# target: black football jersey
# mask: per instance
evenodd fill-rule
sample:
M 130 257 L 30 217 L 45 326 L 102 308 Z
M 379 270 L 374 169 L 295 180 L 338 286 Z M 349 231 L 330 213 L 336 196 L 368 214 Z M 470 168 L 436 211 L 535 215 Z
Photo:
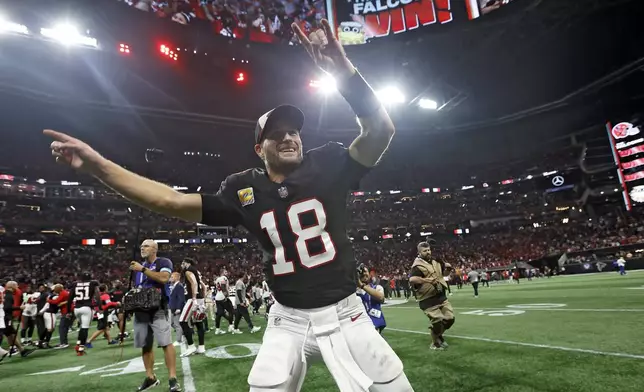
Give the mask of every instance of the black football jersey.
M 251 169 L 229 176 L 222 184 L 216 195 L 202 195 L 202 222 L 211 225 L 241 225 L 257 238 L 264 253 L 264 267 L 269 285 L 277 301 L 286 306 L 298 308 L 313 308 L 331 305 L 354 293 L 356 289 L 354 253 L 347 232 L 348 214 L 346 204 L 348 190 L 357 188 L 359 180 L 369 170 L 350 157 L 348 150 L 338 143 L 329 143 L 305 153 L 301 165 L 280 184 L 270 181 L 264 169 Z
M 123 302 L 124 292 L 121 288 L 114 288 L 110 293 L 111 301 L 114 302 Z
M 76 282 L 71 288 L 71 294 L 72 300 L 75 300 L 75 308 L 86 307 L 93 307 L 92 303 L 95 296 L 95 293 L 99 284 L 95 281 L 88 282 Z
M 191 299 L 193 291 L 192 285 L 190 280 L 186 278 L 186 272 L 188 271 L 192 272 L 195 277 L 197 284 L 196 291 L 197 289 L 197 299 L 203 299 L 203 284 L 202 280 L 201 275 L 195 267 L 191 266 L 183 271 L 182 270 L 183 279 L 186 285 L 186 293 L 187 299 Z

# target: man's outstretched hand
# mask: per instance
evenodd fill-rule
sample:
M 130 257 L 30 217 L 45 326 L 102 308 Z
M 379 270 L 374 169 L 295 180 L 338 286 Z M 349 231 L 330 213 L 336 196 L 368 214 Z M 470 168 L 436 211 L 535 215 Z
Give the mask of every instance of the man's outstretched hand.
M 347 79 L 352 76 L 356 72 L 354 67 L 347 57 L 341 44 L 337 39 L 335 34 L 327 19 L 321 20 L 322 28 L 311 33 L 307 37 L 297 24 L 293 23 L 291 27 L 308 53 L 319 68 L 339 79 Z
M 65 165 L 77 170 L 92 172 L 101 160 L 102 156 L 87 144 L 78 139 L 72 137 L 66 134 L 48 129 L 43 131 L 43 134 L 55 140 L 51 144 L 51 152 L 57 163 Z

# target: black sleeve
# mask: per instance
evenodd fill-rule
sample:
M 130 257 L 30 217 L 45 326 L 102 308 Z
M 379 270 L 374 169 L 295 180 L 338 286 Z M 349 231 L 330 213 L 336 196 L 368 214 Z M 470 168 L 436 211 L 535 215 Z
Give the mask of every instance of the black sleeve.
M 14 309 L 13 305 L 14 301 L 13 295 L 10 291 L 5 291 L 5 294 L 3 308 L 5 313 L 5 317 L 9 316 L 10 318 L 12 312 L 18 309 Z
M 341 178 L 346 190 L 351 190 L 358 189 L 360 180 L 370 169 L 354 160 L 349 154 L 349 150 L 340 143 L 334 142 L 330 142 L 325 145 L 307 152 L 315 162 L 316 166 L 319 166 L 324 169 L 322 173 L 328 174 L 336 178 Z
M 411 276 L 422 277 L 420 278 L 424 277 L 424 275 L 420 270 L 419 268 L 415 267 L 413 267 L 411 271 Z
M 210 225 L 227 226 L 236 226 L 242 223 L 242 218 L 235 206 L 232 203 L 226 196 L 226 192 L 227 180 L 225 180 L 216 194 L 212 195 L 202 195 L 202 216 L 201 223 Z

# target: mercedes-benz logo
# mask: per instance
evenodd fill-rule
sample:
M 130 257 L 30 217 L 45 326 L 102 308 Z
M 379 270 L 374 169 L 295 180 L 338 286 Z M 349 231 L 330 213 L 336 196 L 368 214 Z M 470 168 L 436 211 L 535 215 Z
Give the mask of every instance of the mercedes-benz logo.
M 565 181 L 563 177 L 561 176 L 554 176 L 552 180 L 552 184 L 557 187 L 561 186 L 563 185 Z

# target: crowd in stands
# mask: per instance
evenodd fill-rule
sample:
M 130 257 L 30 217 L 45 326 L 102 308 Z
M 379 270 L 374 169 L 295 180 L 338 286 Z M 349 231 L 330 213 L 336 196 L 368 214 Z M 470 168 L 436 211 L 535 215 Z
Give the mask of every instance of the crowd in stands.
M 537 227 L 531 226 L 499 233 L 474 233 L 467 235 L 444 235 L 436 237 L 437 243 L 434 247 L 434 254 L 439 258 L 461 269 L 470 268 L 482 269 L 509 266 L 518 261 L 527 261 L 568 252 L 611 247 L 636 243 L 644 243 L 644 219 L 637 213 L 629 217 L 613 215 L 602 216 L 595 221 L 553 224 Z M 10 276 L 20 281 L 71 281 L 84 271 L 91 270 L 106 282 L 116 279 L 127 279 L 129 262 L 134 256 L 131 246 L 104 246 L 88 247 L 74 246 L 66 249 L 52 249 L 46 251 L 39 247 L 0 247 L 0 276 Z M 245 270 L 259 281 L 262 275 L 261 253 L 252 240 L 247 243 L 230 245 L 201 244 L 197 245 L 173 244 L 162 244 L 160 253 L 178 262 L 184 257 L 196 257 L 206 279 L 213 280 L 223 267 L 233 274 Z M 403 240 L 365 241 L 355 241 L 354 246 L 357 261 L 364 262 L 383 276 L 403 274 L 408 271 L 416 253 L 415 246 L 418 239 L 411 238 Z
M 508 165 L 496 173 L 496 181 L 488 184 L 473 179 L 474 188 L 459 186 L 439 189 L 405 186 L 376 189 L 348 194 L 347 201 L 349 212 L 349 235 L 353 241 L 357 261 L 364 262 L 383 276 L 405 275 L 416 255 L 415 244 L 430 235 L 436 240 L 434 255 L 459 268 L 500 268 L 521 261 L 535 260 L 551 255 L 644 242 L 644 221 L 641 210 L 626 215 L 619 206 L 609 206 L 601 213 L 583 212 L 577 205 L 575 191 L 547 193 L 537 179 L 546 166 Z M 206 279 L 213 279 L 224 266 L 232 274 L 245 270 L 261 280 L 262 272 L 262 254 L 246 231 L 240 228 L 225 228 L 229 237 L 248 240 L 221 244 L 180 244 L 178 240 L 199 237 L 200 231 L 195 225 L 141 210 L 106 188 L 86 178 L 79 177 L 80 186 L 61 186 L 59 181 L 34 182 L 34 167 L 18 169 L 17 174 L 30 175 L 31 182 L 15 178 L 11 181 L 0 179 L 0 278 L 9 276 L 22 281 L 70 281 L 83 271 L 92 270 L 103 280 L 127 279 L 127 264 L 137 254 L 132 252 L 137 238 L 171 239 L 170 244 L 161 244 L 161 253 L 178 262 L 185 256 L 198 258 Z M 574 151 L 565 151 L 546 160 L 567 170 L 573 165 Z M 117 244 L 112 246 L 81 246 L 81 238 L 117 238 Z M 44 241 L 45 246 L 10 246 L 2 245 L 20 239 Z M 160 163 L 166 184 L 176 179 L 170 166 Z M 377 169 L 380 180 L 397 176 L 382 176 L 389 169 L 386 165 Z M 523 180 L 501 184 L 499 175 Z M 64 246 L 46 246 L 55 239 L 66 239 Z M 493 172 L 475 178 L 493 178 Z M 207 189 L 205 184 L 201 192 L 212 192 L 217 188 Z

